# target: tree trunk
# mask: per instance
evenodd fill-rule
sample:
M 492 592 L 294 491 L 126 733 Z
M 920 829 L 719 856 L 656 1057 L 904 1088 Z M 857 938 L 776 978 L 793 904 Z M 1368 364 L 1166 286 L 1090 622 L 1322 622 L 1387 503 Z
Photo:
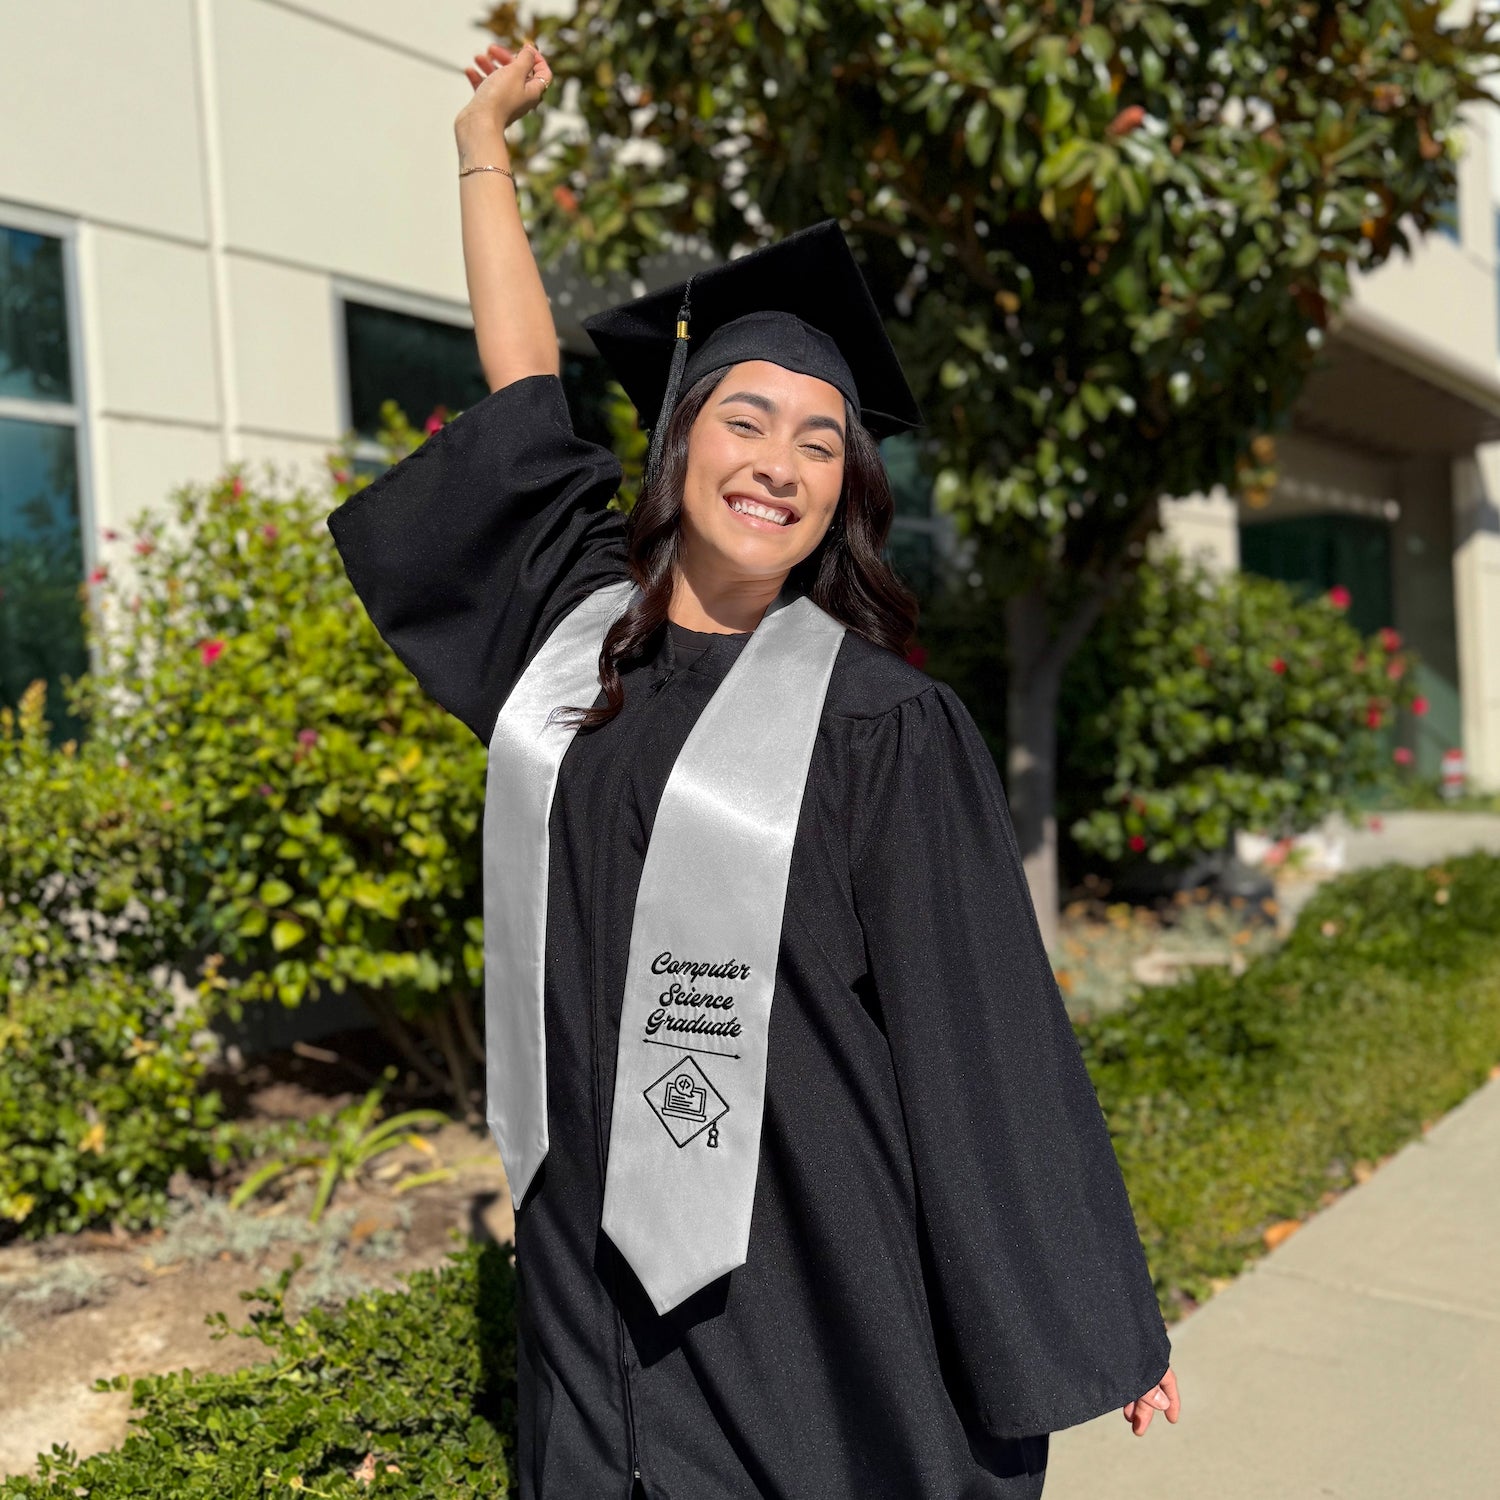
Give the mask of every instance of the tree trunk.
M 1007 798 L 1041 934 L 1049 950 L 1055 950 L 1059 921 L 1059 877 L 1055 802 L 1056 780 L 1057 708 L 1065 658 L 1055 648 L 1057 643 L 1049 636 L 1045 596 L 1038 587 L 1008 598 L 1005 605 L 1008 657 L 1007 724 Z
M 1159 506 L 1155 501 L 1141 510 L 1126 534 L 1119 539 L 1107 564 L 1096 574 L 1093 586 L 1079 589 L 1070 615 L 1054 625 L 1045 581 L 1037 580 L 1005 600 L 1009 681 L 1007 695 L 1007 794 L 1018 844 L 1043 940 L 1053 953 L 1059 936 L 1059 868 L 1056 811 L 1057 753 L 1057 714 L 1064 671 L 1107 606 L 1116 598 L 1144 559 L 1146 538 L 1159 527 Z M 1083 575 L 1075 571 L 1074 582 L 1082 586 Z

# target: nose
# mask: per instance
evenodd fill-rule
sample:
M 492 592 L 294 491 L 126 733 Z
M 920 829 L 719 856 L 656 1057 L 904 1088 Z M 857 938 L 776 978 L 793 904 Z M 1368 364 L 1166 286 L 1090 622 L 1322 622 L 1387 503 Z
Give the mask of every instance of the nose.
M 795 467 L 792 457 L 792 447 L 790 441 L 771 439 L 762 445 L 757 455 L 754 472 L 758 480 L 772 490 L 795 487 Z

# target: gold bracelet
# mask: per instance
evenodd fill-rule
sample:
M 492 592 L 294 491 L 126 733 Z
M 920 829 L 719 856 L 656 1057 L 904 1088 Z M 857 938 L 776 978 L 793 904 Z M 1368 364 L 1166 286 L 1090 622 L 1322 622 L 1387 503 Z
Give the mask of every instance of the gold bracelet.
M 514 171 L 506 167 L 491 165 L 474 165 L 460 170 L 457 176 L 461 178 L 474 172 L 485 171 L 490 171 L 502 173 L 511 178 L 514 185 L 515 181 Z

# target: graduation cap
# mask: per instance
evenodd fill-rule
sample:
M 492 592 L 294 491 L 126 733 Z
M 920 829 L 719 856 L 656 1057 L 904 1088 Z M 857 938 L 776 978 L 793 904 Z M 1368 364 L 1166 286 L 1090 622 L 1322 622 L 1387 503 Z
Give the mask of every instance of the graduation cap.
M 864 426 L 878 438 L 919 426 L 923 420 L 862 274 L 836 219 L 829 218 L 762 248 L 585 319 L 582 325 L 652 432 L 645 477 L 655 474 L 668 420 L 682 392 L 706 373 L 749 360 L 766 360 L 831 383 L 849 400 Z

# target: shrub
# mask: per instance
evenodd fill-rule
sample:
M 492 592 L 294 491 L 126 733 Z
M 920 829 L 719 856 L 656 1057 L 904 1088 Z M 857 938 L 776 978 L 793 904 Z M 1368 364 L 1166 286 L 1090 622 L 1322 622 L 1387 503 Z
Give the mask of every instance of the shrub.
M 194 1009 L 178 1014 L 168 994 L 121 972 L 100 967 L 66 984 L 48 975 L 27 990 L 13 989 L 0 1016 L 0 1230 L 8 1221 L 27 1235 L 70 1232 L 107 1220 L 130 1228 L 154 1225 L 166 1217 L 168 1180 L 179 1168 L 200 1173 L 219 1149 L 211 1137 L 219 1112 L 219 1097 L 198 1088 L 208 1058 L 197 1031 L 201 1018 Z
M 1124 595 L 1101 620 L 1065 677 L 1059 735 L 1063 761 L 1059 784 L 1064 824 L 1082 851 L 1115 863 L 1137 857 L 1161 863 L 1230 847 L 1236 828 L 1250 828 L 1282 837 L 1308 829 L 1334 810 L 1352 808 L 1362 793 L 1391 780 L 1389 748 L 1379 730 L 1391 724 L 1400 710 L 1424 705 L 1412 695 L 1413 659 L 1392 630 L 1363 638 L 1346 620 L 1347 596 L 1339 591 L 1304 604 L 1283 584 L 1245 574 L 1216 577 L 1170 553 L 1138 574 Z
M 84 1493 L 92 1500 L 134 1500 L 144 1494 L 170 1494 L 178 1500 L 243 1500 L 299 1491 L 327 1496 L 381 1495 L 389 1500 L 503 1500 L 509 1494 L 515 1418 L 514 1278 L 505 1249 L 469 1246 L 437 1271 L 415 1273 L 404 1292 L 362 1295 L 335 1312 L 314 1308 L 293 1322 L 283 1308 L 291 1272 L 245 1298 L 261 1304 L 239 1336 L 259 1339 L 272 1353 L 267 1363 L 227 1374 L 175 1373 L 133 1382 L 133 1430 L 120 1449 L 82 1461 L 61 1446 L 39 1461 L 37 1478 L 0 1482 L 4 1500 L 64 1500 Z M 130 1384 L 121 1376 L 97 1387 L 123 1389 Z M 218 1336 L 230 1330 L 220 1314 Z
M 0 778 L 6 791 L 0 802 L 0 987 L 26 985 L 45 972 L 62 982 L 77 978 L 106 956 L 137 972 L 177 957 L 185 925 L 185 892 L 176 867 L 179 814 L 147 781 L 95 744 L 67 741 L 55 748 L 49 739 L 44 684 L 38 680 L 22 694 L 17 710 L 0 706 Z
M 224 955 L 225 1002 L 274 999 L 291 1006 L 327 988 L 357 987 L 427 1078 L 463 1098 L 480 1052 L 469 1010 L 482 968 L 479 842 L 485 767 L 484 747 L 426 695 L 378 636 L 347 581 L 324 522 L 332 503 L 325 495 L 262 493 L 233 472 L 217 484 L 179 486 L 165 511 L 142 517 L 134 534 L 131 578 L 100 583 L 98 638 L 105 667 L 75 690 L 100 755 L 130 766 L 182 819 L 175 856 L 192 926 L 179 934 L 181 948 L 211 945 Z M 344 494 L 355 481 L 341 469 L 334 476 Z
M 1286 945 L 1233 978 L 1223 971 L 1201 972 L 1182 984 L 1144 991 L 1126 1009 L 1079 1025 L 1080 1041 L 1111 1130 L 1163 1305 L 1170 1312 L 1184 1296 L 1200 1298 L 1215 1278 L 1236 1274 L 1270 1222 L 1298 1217 L 1317 1205 L 1323 1193 L 1356 1180 L 1355 1168 L 1395 1149 L 1475 1088 L 1500 1056 L 1500 858 L 1478 854 L 1424 870 L 1395 865 L 1359 872 L 1326 885 L 1311 899 Z

